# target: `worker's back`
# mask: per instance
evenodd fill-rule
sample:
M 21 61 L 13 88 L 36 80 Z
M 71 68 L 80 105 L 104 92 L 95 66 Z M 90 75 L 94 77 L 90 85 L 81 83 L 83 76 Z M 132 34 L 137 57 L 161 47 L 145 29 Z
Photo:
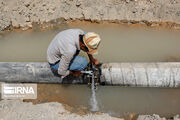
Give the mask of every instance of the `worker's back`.
M 48 47 L 47 54 L 47 58 L 48 62 L 53 64 L 61 59 L 61 56 L 69 53 L 75 53 L 77 49 L 80 50 L 79 43 L 79 34 L 84 34 L 84 31 L 83 31 L 79 29 L 67 29 L 69 30 L 65 30 L 57 34 L 54 39 L 53 39 Z

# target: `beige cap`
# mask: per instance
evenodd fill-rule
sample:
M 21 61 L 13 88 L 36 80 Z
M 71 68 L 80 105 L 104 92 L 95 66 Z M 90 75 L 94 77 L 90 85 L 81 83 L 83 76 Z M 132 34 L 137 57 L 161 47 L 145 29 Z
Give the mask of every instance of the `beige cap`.
M 99 45 L 101 40 L 98 34 L 97 34 L 93 32 L 89 32 L 84 35 L 84 40 L 83 38 L 84 43 L 88 49 L 89 50 L 88 54 L 97 54 L 97 52 L 98 54 L 97 49 Z

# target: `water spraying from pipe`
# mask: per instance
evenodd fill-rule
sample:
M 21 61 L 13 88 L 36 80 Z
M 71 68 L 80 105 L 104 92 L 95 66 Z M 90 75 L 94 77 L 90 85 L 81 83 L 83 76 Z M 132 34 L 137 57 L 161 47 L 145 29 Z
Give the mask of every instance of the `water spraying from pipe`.
M 95 86 L 94 79 L 94 75 L 92 75 L 92 79 L 91 88 L 92 93 L 91 98 L 91 102 L 90 100 L 91 104 L 91 111 L 98 111 L 99 110 L 98 103 L 96 99 L 95 87 L 94 84 Z
M 95 91 L 96 87 L 95 88 L 95 84 L 94 80 L 95 82 L 94 70 L 94 66 L 92 66 L 93 72 L 91 78 L 91 91 L 92 93 L 90 101 L 91 107 L 91 111 L 98 111 L 99 110 L 98 103 L 96 99 L 96 95 Z
M 96 95 L 95 91 L 97 87 L 95 85 L 95 70 L 96 70 L 94 66 L 92 65 L 90 65 L 89 69 L 84 71 L 80 71 L 82 72 L 80 73 L 87 74 L 88 78 L 89 76 L 90 81 L 89 82 L 91 85 L 91 96 L 90 101 L 91 109 L 90 110 L 94 112 L 99 110 L 98 103 L 96 99 Z

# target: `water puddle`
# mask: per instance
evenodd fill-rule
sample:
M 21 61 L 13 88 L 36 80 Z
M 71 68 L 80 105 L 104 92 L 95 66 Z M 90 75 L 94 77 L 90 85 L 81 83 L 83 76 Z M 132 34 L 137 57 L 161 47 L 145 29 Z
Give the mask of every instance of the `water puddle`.
M 131 87 L 109 86 L 98 86 L 98 90 L 96 90 L 96 98 L 98 103 L 99 111 L 103 112 L 108 113 L 113 116 L 120 117 L 126 116 L 133 113 L 134 114 L 153 114 L 155 113 L 161 115 L 161 116 L 170 117 L 177 114 L 180 114 L 180 101 L 180 89 L 168 88 L 137 88 Z M 58 102 L 66 104 L 74 108 L 73 112 L 74 111 L 78 111 L 80 109 L 85 113 L 89 113 L 87 112 L 91 110 L 92 106 L 89 104 L 91 99 L 91 88 L 86 85 L 70 85 L 50 84 L 38 84 L 38 95 L 36 100 L 27 100 L 25 101 L 30 101 L 36 104 L 48 102 Z
M 46 51 L 48 46 L 50 42 L 57 33 L 65 29 L 72 28 L 80 28 L 86 31 L 93 31 L 99 33 L 102 39 L 102 42 L 99 49 L 99 54 L 97 57 L 100 61 L 107 62 L 153 62 L 176 61 L 180 61 L 180 46 L 179 48 L 180 40 L 180 31 L 176 31 L 159 29 L 155 28 L 133 27 L 129 27 L 117 25 L 109 24 L 110 25 L 92 24 L 83 23 L 81 24 L 70 24 L 58 26 L 56 29 L 43 31 L 25 31 L 13 32 L 1 35 L 0 36 L 0 61 L 13 61 L 11 62 L 18 61 L 23 62 L 25 61 L 30 62 L 28 61 L 37 62 L 46 61 Z M 81 55 L 86 56 L 83 52 Z

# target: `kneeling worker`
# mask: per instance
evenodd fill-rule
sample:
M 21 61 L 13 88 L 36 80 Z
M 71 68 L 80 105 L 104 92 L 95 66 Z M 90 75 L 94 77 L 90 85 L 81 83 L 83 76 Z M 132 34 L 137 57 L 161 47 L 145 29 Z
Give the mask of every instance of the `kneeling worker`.
M 86 33 L 83 31 L 79 29 L 67 29 L 69 30 L 65 30 L 57 34 L 53 40 L 51 42 L 47 50 L 47 59 L 49 63 L 52 70 L 63 78 L 68 75 L 70 74 L 75 76 L 79 76 L 80 75 L 82 70 L 86 67 L 88 63 L 85 57 L 77 56 L 79 54 L 80 50 L 82 50 L 88 54 L 90 61 L 93 64 L 98 64 L 98 61 L 91 56 L 95 53 L 97 53 L 97 49 L 99 45 L 101 40 L 98 34 L 91 32 Z

